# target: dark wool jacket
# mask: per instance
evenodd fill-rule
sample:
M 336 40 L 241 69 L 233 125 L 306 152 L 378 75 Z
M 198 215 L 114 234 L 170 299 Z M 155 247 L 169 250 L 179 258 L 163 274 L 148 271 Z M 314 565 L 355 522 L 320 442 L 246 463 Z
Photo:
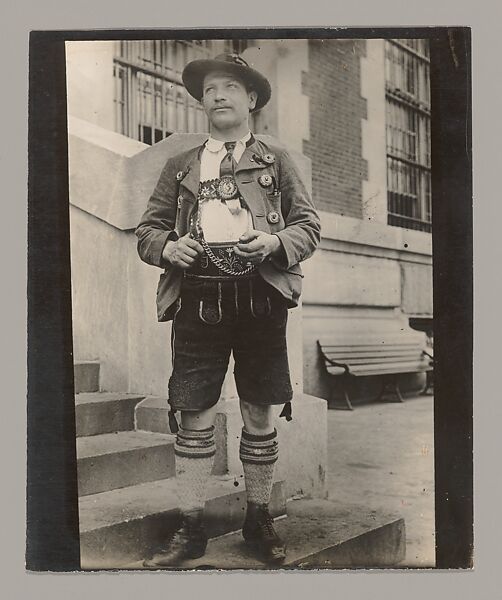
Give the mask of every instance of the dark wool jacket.
M 289 307 L 297 306 L 301 291 L 302 272 L 299 263 L 311 256 L 320 240 L 320 220 L 310 197 L 291 158 L 283 148 L 254 139 L 253 143 L 246 148 L 236 168 L 235 177 L 240 194 L 251 213 L 255 230 L 276 234 L 282 243 L 282 256 L 264 261 L 258 268 L 259 274 L 287 299 Z M 161 257 L 166 241 L 183 236 L 189 231 L 190 217 L 197 208 L 197 197 L 200 180 L 200 157 L 204 146 L 199 146 L 168 159 L 136 231 L 138 239 L 138 252 L 143 262 L 163 268 L 157 291 L 158 321 L 169 321 L 173 316 L 175 303 L 180 293 L 183 271 L 171 265 Z M 263 174 L 270 174 L 277 185 L 265 186 L 258 181 Z

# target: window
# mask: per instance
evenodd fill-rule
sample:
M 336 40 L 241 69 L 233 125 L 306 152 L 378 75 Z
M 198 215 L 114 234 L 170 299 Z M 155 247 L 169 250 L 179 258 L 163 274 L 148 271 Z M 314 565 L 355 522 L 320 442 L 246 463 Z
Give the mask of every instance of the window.
M 386 113 L 387 149 L 388 221 L 390 225 L 431 232 L 430 117 L 429 51 L 428 40 L 396 40 L 386 40 L 386 91 L 387 109 Z
M 188 133 L 207 132 L 209 128 L 205 114 L 200 104 L 187 93 L 182 83 L 181 74 L 185 65 L 192 60 L 211 57 L 223 52 L 241 52 L 250 44 L 248 40 L 154 40 L 150 41 L 117 41 L 117 50 L 114 62 L 115 104 L 116 131 L 127 136 L 151 145 L 176 132 Z

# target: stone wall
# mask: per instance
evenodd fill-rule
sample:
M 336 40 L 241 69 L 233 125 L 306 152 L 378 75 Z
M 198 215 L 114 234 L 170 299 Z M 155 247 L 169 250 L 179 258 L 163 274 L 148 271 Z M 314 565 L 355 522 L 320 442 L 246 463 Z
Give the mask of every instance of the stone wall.
M 309 97 L 310 121 L 309 137 L 304 141 L 303 152 L 312 160 L 312 175 L 313 197 L 318 209 L 354 217 L 362 217 L 362 181 L 367 178 L 367 164 L 362 155 L 362 121 L 366 116 L 366 100 L 361 96 L 360 73 L 360 57 L 365 51 L 365 40 L 310 40 L 308 70 L 303 74 L 304 92 Z
M 114 102 L 115 88 L 115 83 L 113 75 L 113 62 L 117 41 L 100 41 L 94 40 L 92 41 L 69 41 L 65 43 L 67 83 L 67 98 L 70 114 L 111 131 L 115 130 L 115 106 Z
M 304 333 L 304 388 L 307 394 L 329 399 L 331 386 L 324 372 L 316 343 L 319 338 L 329 336 L 335 339 L 356 339 L 358 335 L 373 334 L 384 338 L 395 333 L 418 337 L 426 338 L 409 327 L 410 316 L 428 318 L 432 317 L 432 257 L 431 238 L 429 234 L 322 212 L 321 216 L 323 237 L 319 249 L 305 265 L 303 305 Z M 381 382 L 373 377 L 360 381 L 356 394 L 365 399 L 377 396 Z M 403 391 L 419 389 L 423 383 L 423 376 L 401 376 Z

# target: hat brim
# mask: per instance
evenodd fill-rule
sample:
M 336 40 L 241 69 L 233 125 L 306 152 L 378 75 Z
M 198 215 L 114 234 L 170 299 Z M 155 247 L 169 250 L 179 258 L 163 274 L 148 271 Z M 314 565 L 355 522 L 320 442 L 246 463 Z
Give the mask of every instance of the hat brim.
M 203 94 L 203 84 L 204 78 L 209 72 L 214 71 L 229 73 L 250 84 L 257 94 L 257 100 L 256 105 L 252 112 L 256 111 L 264 107 L 271 97 L 271 89 L 269 81 L 260 73 L 254 69 L 242 65 L 214 59 L 200 59 L 188 63 L 182 73 L 182 80 L 186 88 L 190 95 L 199 101 L 201 101 Z

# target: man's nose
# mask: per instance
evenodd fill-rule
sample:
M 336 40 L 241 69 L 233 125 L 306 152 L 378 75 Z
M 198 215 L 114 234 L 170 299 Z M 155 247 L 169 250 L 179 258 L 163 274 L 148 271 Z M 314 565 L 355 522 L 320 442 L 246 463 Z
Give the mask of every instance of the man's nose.
M 217 88 L 215 91 L 215 99 L 218 101 L 226 100 L 226 97 L 224 88 Z

